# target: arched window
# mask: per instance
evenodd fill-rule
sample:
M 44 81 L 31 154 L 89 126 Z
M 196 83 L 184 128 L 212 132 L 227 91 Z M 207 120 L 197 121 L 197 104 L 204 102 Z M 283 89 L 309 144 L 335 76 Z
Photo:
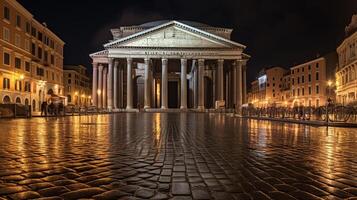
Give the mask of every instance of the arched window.
M 71 95 L 67 95 L 68 104 L 69 103 L 70 103 L 72 99 L 71 100 Z
M 3 103 L 6 104 L 12 103 L 11 102 L 11 100 L 9 96 L 5 96 L 3 99 Z
M 21 104 L 21 100 L 18 96 L 16 99 L 16 103 L 19 104 Z
M 25 101 L 25 105 L 28 106 L 29 105 L 29 101 L 26 97 Z

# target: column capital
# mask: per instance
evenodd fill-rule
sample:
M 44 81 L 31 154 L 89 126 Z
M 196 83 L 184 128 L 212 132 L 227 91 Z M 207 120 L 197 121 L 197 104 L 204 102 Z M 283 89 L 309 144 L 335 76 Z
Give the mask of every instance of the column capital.
M 119 63 L 119 59 L 114 59 L 114 67 L 118 67 Z
M 125 58 L 127 59 L 127 63 L 133 64 L 132 63 L 133 59 L 131 57 L 127 57 L 129 58 Z
M 168 61 L 168 60 L 169 59 L 165 58 L 160 59 L 162 60 L 162 64 L 165 65 L 167 65 Z
M 203 66 L 205 61 L 204 59 L 198 59 L 198 62 L 199 66 Z
M 97 62 L 93 62 L 93 64 L 92 62 L 93 68 L 98 68 L 98 63 Z
M 224 59 L 219 59 L 216 61 L 220 64 L 223 64 L 224 63 Z
M 101 62 L 98 66 L 98 67 L 100 71 L 103 70 L 104 67 L 102 63 Z
M 187 62 L 187 59 L 185 58 L 181 58 L 181 64 L 185 64 L 186 66 Z
M 147 63 L 152 59 L 149 58 L 144 58 L 144 62 Z

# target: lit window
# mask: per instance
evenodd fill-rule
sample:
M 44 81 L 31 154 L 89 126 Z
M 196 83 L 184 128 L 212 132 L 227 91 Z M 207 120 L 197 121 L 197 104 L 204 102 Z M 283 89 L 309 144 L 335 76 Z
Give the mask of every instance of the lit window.
M 3 39 L 7 41 L 10 41 L 10 30 L 8 28 L 4 27 L 3 28 Z

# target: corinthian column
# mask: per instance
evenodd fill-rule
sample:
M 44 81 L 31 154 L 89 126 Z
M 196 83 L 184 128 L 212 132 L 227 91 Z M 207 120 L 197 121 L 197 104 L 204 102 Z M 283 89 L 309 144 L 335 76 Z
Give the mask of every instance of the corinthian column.
M 103 65 L 101 64 L 99 64 L 99 69 L 98 67 L 99 73 L 98 78 L 99 76 L 98 83 L 98 108 L 102 108 L 103 104 L 102 103 L 103 97 L 102 99 L 103 89 Z
M 150 90 L 151 86 L 150 81 L 150 60 L 149 58 L 145 58 L 144 60 L 145 64 L 145 68 L 144 83 L 144 109 L 146 109 L 150 108 L 151 103 Z
M 113 107 L 113 66 L 114 58 L 109 58 L 108 69 L 108 71 L 107 80 L 104 81 L 107 81 L 107 107 L 109 111 L 111 111 Z
M 237 70 L 237 98 L 236 109 L 240 115 L 241 112 L 242 100 L 242 88 L 243 90 L 242 85 L 242 62 L 239 60 L 237 60 L 236 66 Z
M 98 63 L 93 63 L 93 72 L 92 93 L 92 100 L 93 106 L 98 106 L 97 103 L 97 99 L 98 99 L 97 95 L 98 87 L 97 85 L 98 81 Z
M 102 94 L 103 100 L 102 107 L 106 109 L 108 108 L 108 81 L 107 82 L 108 75 L 108 71 L 107 73 L 108 69 L 106 68 L 104 68 L 103 71 L 103 89 Z
M 180 109 L 187 109 L 187 59 L 181 59 L 181 104 Z
M 167 109 L 168 107 L 168 73 L 168 59 L 164 58 L 162 60 L 162 72 L 161 89 L 161 108 L 163 109 Z
M 198 88 L 199 86 L 198 93 L 198 109 L 200 110 L 204 110 L 204 59 L 199 59 L 198 62 Z
M 132 89 L 132 58 L 127 58 L 127 104 L 126 109 L 131 109 L 133 108 L 133 104 Z
M 114 62 L 114 80 L 113 85 L 114 93 L 113 108 L 116 109 L 117 109 L 118 103 L 117 104 L 118 96 L 118 84 L 119 86 L 118 79 L 118 69 L 119 61 L 116 59 Z
M 218 73 L 218 100 L 223 101 L 224 99 L 224 61 L 223 59 L 219 59 L 218 62 L 218 69 L 217 67 Z

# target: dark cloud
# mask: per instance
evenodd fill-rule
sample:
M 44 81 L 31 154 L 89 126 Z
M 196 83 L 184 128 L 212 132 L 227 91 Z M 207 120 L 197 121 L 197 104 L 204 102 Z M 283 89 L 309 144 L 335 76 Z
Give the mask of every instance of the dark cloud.
M 357 0 L 351 0 L 262 0 L 155 0 L 113 0 L 91 1 L 74 1 L 64 0 L 54 6 L 48 6 L 49 2 L 45 0 L 18 0 L 41 21 L 46 21 L 50 28 L 55 32 L 66 42 L 65 53 L 65 63 L 77 64 L 81 63 L 90 67 L 90 61 L 88 54 L 102 49 L 102 44 L 110 39 L 110 29 L 124 25 L 139 24 L 155 20 L 164 19 L 193 20 L 216 26 L 234 28 L 232 39 L 247 46 L 247 53 L 252 56 L 248 68 L 248 79 L 252 80 L 260 68 L 272 65 L 278 65 L 289 68 L 292 64 L 302 62 L 316 55 L 334 51 L 344 36 L 344 28 L 348 24 L 352 14 L 357 12 Z

